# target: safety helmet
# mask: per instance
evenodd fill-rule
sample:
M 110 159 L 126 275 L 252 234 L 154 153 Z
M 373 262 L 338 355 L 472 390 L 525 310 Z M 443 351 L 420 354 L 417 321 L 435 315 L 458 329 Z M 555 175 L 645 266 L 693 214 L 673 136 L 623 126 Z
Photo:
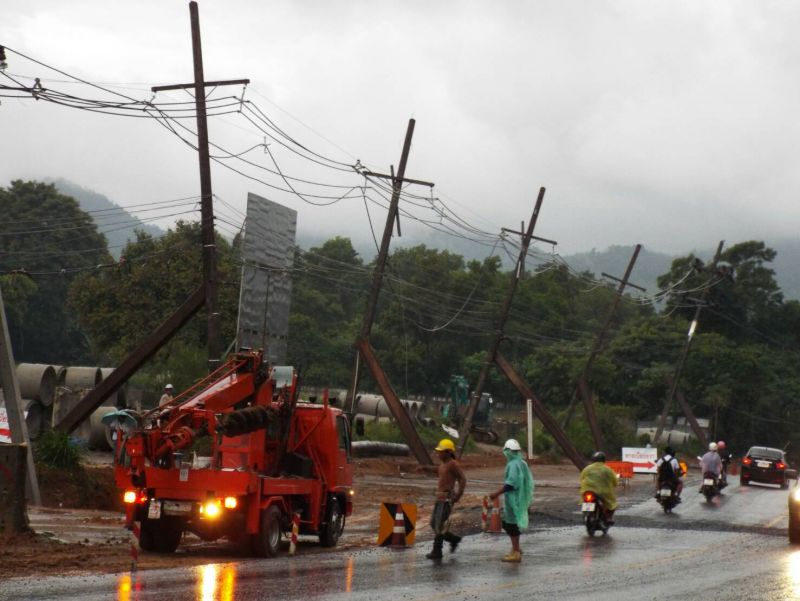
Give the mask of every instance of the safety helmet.
M 708 447 L 709 449 L 709 451 L 717 451 L 718 447 L 717 443 L 713 442 L 711 442 Z
M 452 440 L 446 438 L 440 440 L 438 444 L 435 448 L 435 451 L 446 451 L 455 452 L 455 446 Z
M 591 458 L 593 462 L 605 462 L 606 458 L 605 453 L 601 451 L 598 451 L 593 454 Z
M 722 450 L 726 449 L 726 444 L 724 441 L 721 440 L 717 443 L 719 451 L 720 450 Z
M 522 450 L 519 442 L 515 439 L 508 439 L 505 443 L 504 448 L 513 451 L 520 451 Z
M 167 384 L 166 384 L 164 388 L 170 390 L 174 389 L 173 388 L 173 385 L 169 383 Z

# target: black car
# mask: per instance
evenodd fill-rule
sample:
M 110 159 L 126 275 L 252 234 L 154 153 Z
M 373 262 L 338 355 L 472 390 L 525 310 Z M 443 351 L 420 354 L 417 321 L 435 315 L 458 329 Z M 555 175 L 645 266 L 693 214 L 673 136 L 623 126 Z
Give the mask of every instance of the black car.
M 787 468 L 784 452 L 780 449 L 764 447 L 751 447 L 741 462 L 740 484 L 746 486 L 752 481 L 779 485 L 784 489 L 788 487 Z

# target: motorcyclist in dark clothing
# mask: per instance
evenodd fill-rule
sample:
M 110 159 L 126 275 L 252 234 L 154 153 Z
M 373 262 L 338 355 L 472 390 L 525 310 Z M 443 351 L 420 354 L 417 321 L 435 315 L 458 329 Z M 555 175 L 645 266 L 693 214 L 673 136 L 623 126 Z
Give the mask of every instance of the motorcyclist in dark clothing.
M 668 487 L 675 491 L 679 502 L 681 492 L 683 488 L 683 482 L 681 478 L 684 474 L 679 462 L 675 456 L 675 451 L 671 446 L 667 446 L 662 457 L 656 462 L 657 470 L 657 486 L 656 495 L 661 488 Z

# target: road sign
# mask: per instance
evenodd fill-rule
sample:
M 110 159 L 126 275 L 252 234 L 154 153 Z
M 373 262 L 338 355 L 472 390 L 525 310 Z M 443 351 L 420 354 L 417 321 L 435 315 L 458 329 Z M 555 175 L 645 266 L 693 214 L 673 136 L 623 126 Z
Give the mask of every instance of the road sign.
M 649 473 L 654 474 L 657 472 L 656 463 L 658 456 L 658 452 L 656 448 L 650 447 L 644 448 L 622 447 L 622 461 L 633 463 L 633 471 L 636 473 Z
M 387 502 L 383 502 L 380 509 L 379 524 L 378 545 L 383 546 L 389 546 L 391 542 L 396 517 L 399 509 L 402 512 L 405 531 L 406 544 L 410 546 L 414 544 L 416 532 L 417 504 L 405 503 L 400 504 Z

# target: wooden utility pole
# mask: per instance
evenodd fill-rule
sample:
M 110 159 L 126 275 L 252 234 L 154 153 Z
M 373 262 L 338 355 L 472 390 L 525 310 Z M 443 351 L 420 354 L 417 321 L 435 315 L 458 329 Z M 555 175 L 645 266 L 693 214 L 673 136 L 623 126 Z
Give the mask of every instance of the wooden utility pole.
M 41 505 L 41 499 L 31 446 L 24 415 L 11 344 L 2 294 L 0 291 L 0 382 L 2 386 L 12 443 L 18 445 L 24 445 L 26 449 L 26 468 L 27 473 L 26 490 L 33 505 Z
M 645 290 L 628 282 L 630 276 L 641 249 L 641 244 L 637 244 L 632 255 L 622 279 L 617 279 L 612 276 L 604 275 L 619 282 L 616 293 L 605 322 L 594 341 L 584 368 L 579 378 L 564 420 L 561 427 L 566 429 L 573 413 L 578 395 L 582 399 L 588 423 L 589 423 L 596 450 L 604 449 L 604 444 L 602 434 L 596 414 L 590 388 L 588 384 L 588 379 L 595 359 L 602 348 L 607 333 L 610 327 L 626 287 L 629 286 Z
M 222 347 L 220 340 L 220 315 L 217 309 L 218 283 L 215 233 L 206 104 L 206 88 L 230 85 L 247 85 L 250 79 L 205 82 L 204 75 L 198 7 L 197 2 L 193 1 L 189 3 L 190 11 L 194 74 L 194 82 L 190 83 L 151 87 L 153 92 L 183 89 L 193 89 L 195 98 L 201 197 L 201 219 L 203 271 L 206 294 L 205 299 L 205 307 L 207 315 L 207 342 L 209 371 L 213 371 L 220 363 Z
M 510 310 L 517 285 L 523 274 L 525 261 L 543 200 L 545 192 L 545 188 L 541 186 L 528 227 L 522 238 L 519 256 L 509 282 L 509 286 L 495 326 L 495 334 L 491 342 L 483 363 L 476 386 L 474 390 L 464 418 L 457 447 L 457 456 L 461 457 L 470 434 L 475 411 L 480 400 L 488 377 L 489 371 L 494 363 L 500 343 L 504 336 L 504 330 Z
M 383 234 L 373 274 L 372 283 L 359 335 L 355 343 L 357 350 L 355 358 L 351 388 L 346 401 L 346 410 L 351 417 L 355 414 L 355 403 L 360 377 L 360 358 L 364 359 L 368 366 L 404 436 L 412 452 L 421 464 L 430 465 L 432 461 L 407 412 L 382 369 L 370 343 L 370 337 L 388 257 L 389 248 L 395 224 L 400 231 L 398 206 L 403 183 L 414 183 L 433 187 L 432 183 L 404 178 L 416 121 L 410 118 L 396 175 L 393 169 L 390 175 L 376 173 L 368 171 L 362 173 L 368 176 L 391 179 L 392 185 L 392 193 Z
M 522 396 L 528 400 L 531 410 L 542 423 L 544 428 L 549 432 L 575 466 L 580 470 L 586 466 L 587 462 L 549 413 L 530 387 L 499 351 L 495 356 L 494 361 L 501 371 L 514 386 Z
M 679 384 L 681 374 L 687 358 L 691 343 L 698 325 L 701 312 L 710 291 L 710 286 L 706 286 L 701 295 L 700 301 L 697 305 L 684 345 L 681 355 L 671 379 L 671 383 L 657 427 L 653 442 L 656 445 L 663 432 L 667 417 L 672 407 Z M 724 240 L 719 242 L 716 252 L 708 269 L 714 270 L 720 258 L 724 244 Z M 684 411 L 692 426 L 696 432 L 701 431 L 687 403 L 685 402 Z M 705 437 L 701 435 L 697 438 L 702 442 Z
M 205 305 L 208 318 L 207 325 L 208 365 L 211 372 L 220 361 L 221 349 L 219 334 L 219 314 L 217 310 L 217 284 L 216 251 L 205 91 L 207 87 L 249 84 L 249 79 L 218 81 L 204 81 L 198 10 L 197 2 L 189 3 L 193 46 L 194 82 L 190 83 L 151 87 L 152 92 L 193 89 L 195 96 L 201 192 L 201 218 L 203 270 L 203 284 L 166 320 L 121 362 L 119 366 L 97 387 L 88 393 L 64 418 L 56 428 L 68 432 L 73 430 L 121 386 L 150 358 L 180 330 L 186 322 Z

